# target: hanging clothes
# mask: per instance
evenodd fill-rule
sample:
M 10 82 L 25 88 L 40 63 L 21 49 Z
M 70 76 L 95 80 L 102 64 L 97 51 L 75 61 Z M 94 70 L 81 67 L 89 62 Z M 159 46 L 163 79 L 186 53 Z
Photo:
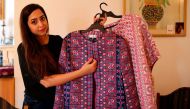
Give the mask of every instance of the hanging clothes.
M 155 96 L 151 72 L 155 62 L 157 61 L 159 57 L 159 53 L 154 41 L 152 39 L 152 35 L 149 33 L 147 24 L 142 20 L 142 18 L 136 15 L 128 14 L 130 15 L 123 15 L 121 19 L 116 22 L 109 24 L 106 26 L 107 28 L 111 27 L 112 31 L 116 34 L 124 38 L 128 44 L 130 49 L 130 53 L 132 57 L 132 63 L 135 76 L 140 104 L 142 109 L 157 109 L 156 101 Z
M 85 61 L 92 57 L 96 59 L 98 63 L 97 69 L 94 73 L 69 82 L 64 85 L 57 86 L 55 98 L 54 109 L 85 109 L 83 108 L 90 109 L 103 109 L 101 108 L 110 109 L 140 109 L 140 104 L 135 81 L 135 77 L 131 58 L 130 49 L 127 42 L 121 37 L 117 35 L 110 31 L 104 32 L 94 30 L 87 33 L 73 32 L 67 35 L 64 39 L 60 56 L 59 63 L 63 72 L 70 72 L 81 68 Z

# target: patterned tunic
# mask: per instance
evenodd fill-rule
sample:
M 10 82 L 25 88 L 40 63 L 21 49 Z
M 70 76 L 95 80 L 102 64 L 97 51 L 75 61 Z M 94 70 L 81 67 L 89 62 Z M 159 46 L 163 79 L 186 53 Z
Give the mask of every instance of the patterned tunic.
M 152 35 L 149 33 L 147 24 L 143 21 L 141 17 L 134 15 L 128 14 L 130 15 L 125 15 L 119 20 L 118 21 L 111 24 L 107 25 L 107 27 L 111 27 L 112 31 L 116 34 L 124 38 L 128 44 L 130 49 L 130 53 L 132 58 L 132 63 L 135 76 L 140 104 L 142 109 L 155 109 L 157 108 L 156 103 L 154 90 L 151 72 L 155 62 L 157 61 L 159 57 L 159 53 L 154 41 L 152 39 Z
M 98 63 L 97 69 L 95 73 L 77 79 L 57 87 L 55 100 L 54 109 L 93 109 L 91 108 L 100 109 L 140 109 L 139 97 L 138 97 L 135 80 L 134 72 L 131 58 L 130 51 L 128 44 L 122 37 L 118 36 L 112 32 L 108 31 L 103 33 L 95 30 L 88 33 L 73 32 L 66 36 L 63 42 L 59 62 L 61 66 L 61 70 L 65 72 L 70 72 L 78 69 L 82 67 L 82 66 L 88 59 L 92 57 L 96 59 Z

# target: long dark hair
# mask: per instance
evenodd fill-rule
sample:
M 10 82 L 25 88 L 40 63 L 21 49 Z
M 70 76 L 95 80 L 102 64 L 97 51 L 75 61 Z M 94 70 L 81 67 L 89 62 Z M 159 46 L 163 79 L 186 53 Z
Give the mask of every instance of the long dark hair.
M 34 10 L 39 9 L 42 11 L 46 18 L 47 22 L 48 22 L 47 16 L 44 10 L 40 5 L 36 4 L 30 4 L 26 6 L 22 9 L 20 16 L 20 25 L 22 40 L 22 44 L 24 48 L 24 52 L 27 64 L 27 65 L 29 69 L 32 73 L 32 75 L 38 78 L 43 78 L 44 76 L 50 74 L 47 72 L 53 73 L 57 73 L 58 71 L 58 63 L 53 59 L 52 55 L 46 47 L 42 46 L 38 40 L 37 40 L 35 35 L 31 32 L 27 22 L 28 22 L 28 18 L 29 16 Z M 49 32 L 49 28 L 48 26 L 48 30 Z

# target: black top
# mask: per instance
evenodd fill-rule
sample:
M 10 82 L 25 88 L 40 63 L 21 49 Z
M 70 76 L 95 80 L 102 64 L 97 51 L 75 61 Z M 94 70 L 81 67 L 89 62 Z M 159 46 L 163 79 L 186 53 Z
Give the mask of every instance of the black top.
M 37 100 L 41 101 L 46 100 L 50 100 L 50 103 L 54 103 L 55 89 L 55 87 L 46 88 L 42 85 L 39 83 L 38 79 L 33 77 L 30 72 L 27 66 L 26 61 L 24 54 L 24 49 L 22 45 L 23 44 L 19 44 L 18 48 L 17 49 L 19 60 L 20 67 L 24 83 L 25 87 L 25 93 L 26 95 L 31 97 Z M 59 57 L 61 49 L 62 42 L 63 40 L 60 36 L 50 35 L 49 38 L 49 43 L 46 45 L 52 54 L 56 62 L 58 62 Z

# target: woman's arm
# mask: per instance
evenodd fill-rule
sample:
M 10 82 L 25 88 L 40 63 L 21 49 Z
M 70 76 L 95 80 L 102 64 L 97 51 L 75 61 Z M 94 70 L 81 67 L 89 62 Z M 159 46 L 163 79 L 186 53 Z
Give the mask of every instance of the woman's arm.
M 92 73 L 95 72 L 97 65 L 97 61 L 92 58 L 90 58 L 82 67 L 81 69 L 68 73 L 60 74 L 56 74 L 49 76 L 47 76 L 40 80 L 40 82 L 43 86 L 47 88 L 50 87 L 59 85 L 64 84 L 68 82 L 81 77 Z

